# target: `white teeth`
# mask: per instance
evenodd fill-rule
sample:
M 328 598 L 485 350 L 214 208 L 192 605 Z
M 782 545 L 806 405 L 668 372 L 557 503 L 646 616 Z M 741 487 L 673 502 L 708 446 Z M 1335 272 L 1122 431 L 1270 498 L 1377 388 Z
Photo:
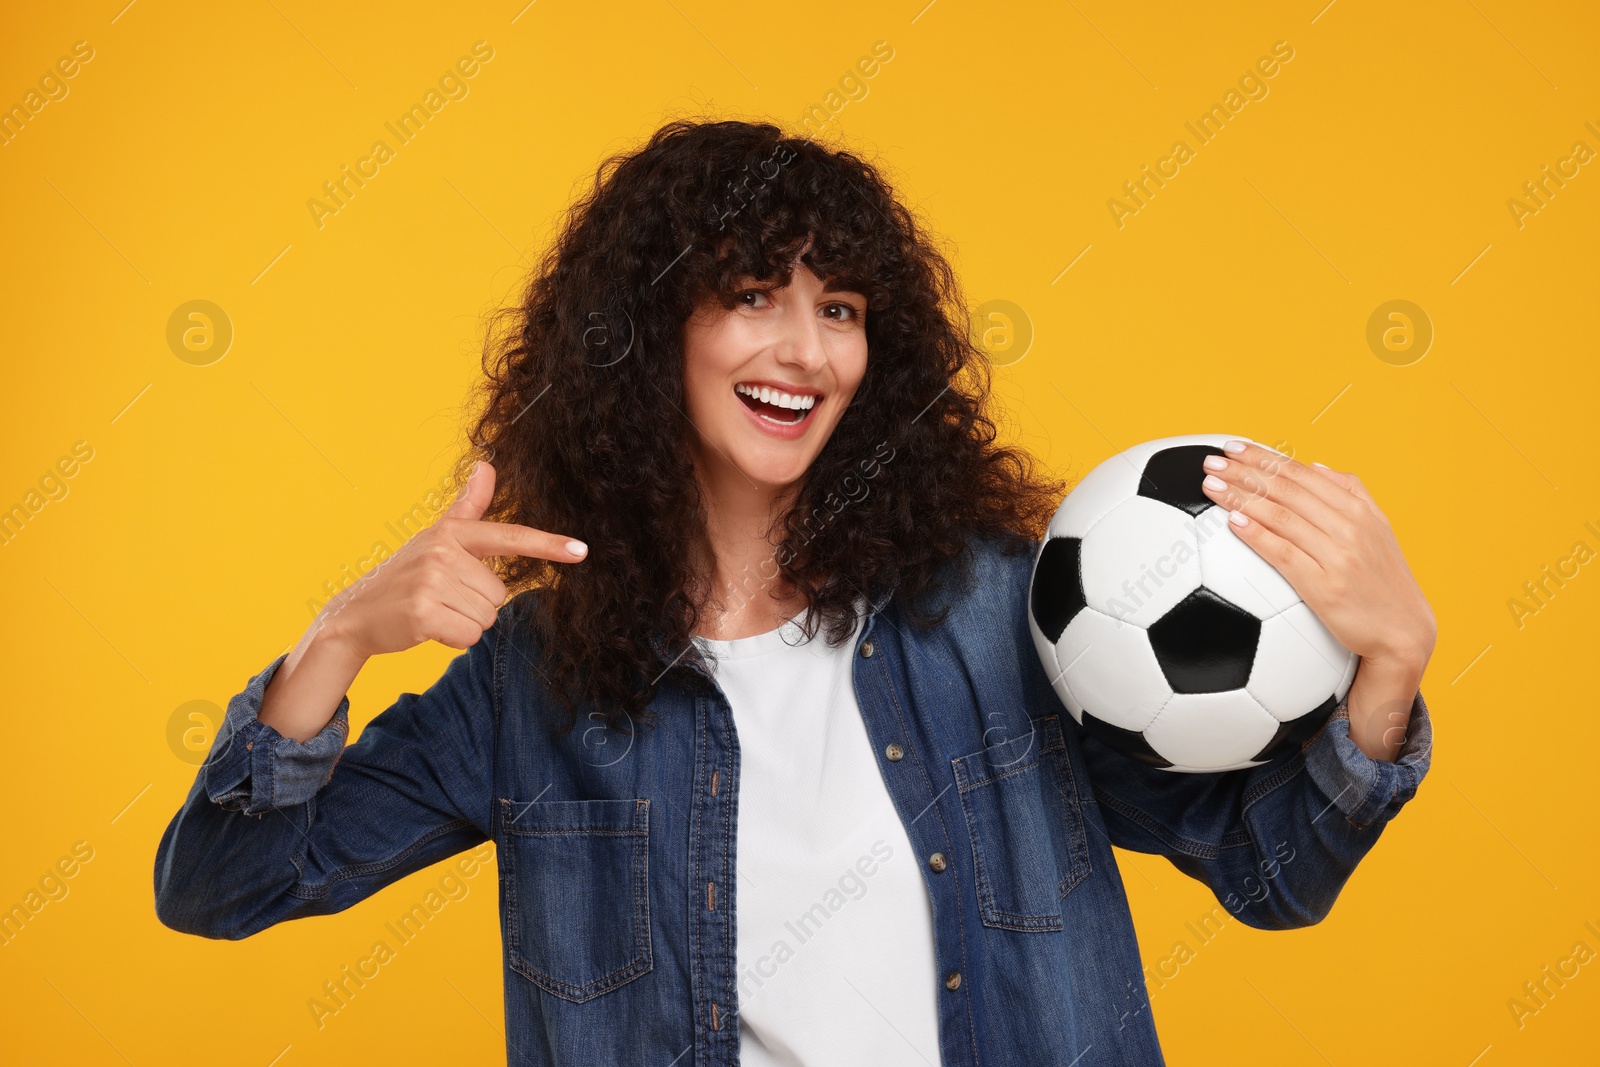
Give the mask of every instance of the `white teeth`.
M 807 410 L 813 407 L 817 399 L 814 395 L 795 396 L 769 387 L 756 387 L 740 384 L 735 387 L 737 392 L 747 395 L 776 406 L 797 410 Z

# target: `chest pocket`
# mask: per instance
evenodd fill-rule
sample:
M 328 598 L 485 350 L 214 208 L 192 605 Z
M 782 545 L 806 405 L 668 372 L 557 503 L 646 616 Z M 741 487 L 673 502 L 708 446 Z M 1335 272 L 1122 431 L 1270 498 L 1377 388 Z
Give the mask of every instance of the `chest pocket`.
M 1091 871 L 1082 813 L 1058 714 L 1032 720 L 1033 732 L 951 761 L 971 840 L 981 921 L 988 926 L 1021 931 L 1046 931 L 1063 929 L 1061 899 Z
M 648 799 L 524 802 L 502 799 L 502 841 L 499 851 L 504 909 L 504 934 L 510 967 L 544 990 L 569 1001 L 584 1002 L 608 992 L 649 971 L 652 965 L 648 884 Z

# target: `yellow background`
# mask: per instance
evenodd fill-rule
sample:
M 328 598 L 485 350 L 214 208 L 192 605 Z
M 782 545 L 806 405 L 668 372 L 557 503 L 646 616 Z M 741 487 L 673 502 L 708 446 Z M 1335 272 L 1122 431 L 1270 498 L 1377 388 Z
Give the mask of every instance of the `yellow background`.
M 1591 162 L 1520 228 L 1506 202 L 1580 140 L 1600 151 L 1594 9 L 1575 3 L 1243 3 L 1221 11 L 1153 4 L 818 3 L 778 7 L 725 2 L 335 5 L 289 0 L 222 5 L 114 1 L 8 7 L 0 33 L 0 104 L 17 103 L 78 39 L 95 55 L 0 154 L 5 239 L 0 509 L 19 503 L 79 440 L 94 454 L 1 553 L 6 688 L 0 907 L 15 904 L 80 840 L 94 856 L 0 953 L 0 1060 L 29 1064 L 497 1062 L 504 1052 L 493 866 L 319 1030 L 306 1003 L 438 882 L 442 868 L 419 873 L 338 917 L 286 924 L 236 944 L 166 931 L 152 912 L 152 851 L 195 774 L 167 729 L 187 701 L 222 703 L 302 632 L 322 592 L 449 474 L 487 309 L 508 298 L 601 157 L 637 144 L 669 116 L 770 117 L 794 127 L 880 39 L 895 52 L 826 131 L 885 165 L 904 196 L 948 242 L 971 304 L 1009 300 L 1032 322 L 1033 347 L 996 374 L 1009 434 L 1074 476 L 1140 440 L 1188 432 L 1242 433 L 1361 475 L 1391 518 L 1441 626 L 1424 689 L 1438 724 L 1433 772 L 1318 927 L 1270 934 L 1229 922 L 1203 946 L 1188 928 L 1217 902 L 1159 858 L 1121 854 L 1146 962 L 1153 971 L 1181 940 L 1193 953 L 1150 997 L 1171 1063 L 1538 1065 L 1594 1062 L 1600 963 L 1589 962 L 1519 1028 L 1507 1003 L 1600 928 L 1594 658 L 1600 565 L 1590 562 L 1520 628 L 1507 603 L 1581 541 L 1600 551 L 1600 481 L 1595 462 L 1598 162 Z M 306 204 L 480 39 L 495 49 L 469 86 L 320 230 Z M 1141 211 L 1117 226 L 1106 202 L 1160 157 L 1280 39 L 1295 56 Z M 356 723 L 438 678 L 453 651 L 434 645 L 371 663 L 351 691 Z M 169 315 L 193 298 L 217 303 L 236 329 L 230 351 L 208 367 L 181 362 L 165 342 Z M 1436 335 L 1422 360 L 1395 367 L 1367 347 L 1368 316 L 1394 298 L 1422 307 Z

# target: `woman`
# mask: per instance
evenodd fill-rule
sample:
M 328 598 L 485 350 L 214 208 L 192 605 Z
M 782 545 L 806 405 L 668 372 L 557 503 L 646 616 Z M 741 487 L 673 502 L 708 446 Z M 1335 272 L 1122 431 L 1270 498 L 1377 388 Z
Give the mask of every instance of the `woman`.
M 1434 620 L 1378 508 L 1355 477 L 1303 466 L 1250 444 L 1220 470 L 1212 497 L 1247 520 L 1237 532 L 1280 569 L 1361 665 L 1346 702 L 1299 754 L 1252 770 L 1170 775 L 1110 753 L 1062 712 L 1030 642 L 1024 606 L 1033 553 L 1064 487 L 1038 474 L 1026 454 L 995 444 L 985 361 L 970 341 L 953 272 L 871 165 L 762 124 L 672 122 L 639 151 L 604 163 L 486 359 L 485 398 L 472 438 L 487 454 L 445 516 L 328 605 L 301 640 L 234 696 L 210 757 L 161 841 L 154 872 L 159 917 L 178 931 L 239 939 L 285 919 L 341 911 L 404 875 L 491 840 L 499 863 L 508 1061 L 515 1064 L 1160 1064 L 1130 913 L 1110 845 L 1167 856 L 1249 926 L 1284 929 L 1316 922 L 1427 770 L 1432 734 L 1418 685 L 1434 641 Z M 433 639 L 464 651 L 424 694 L 403 694 L 346 749 L 348 686 L 367 659 Z

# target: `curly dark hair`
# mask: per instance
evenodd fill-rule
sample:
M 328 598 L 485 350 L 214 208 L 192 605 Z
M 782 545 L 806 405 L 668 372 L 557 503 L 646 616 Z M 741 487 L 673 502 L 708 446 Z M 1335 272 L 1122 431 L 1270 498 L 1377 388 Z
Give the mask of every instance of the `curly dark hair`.
M 946 615 L 922 607 L 946 564 L 965 558 L 972 537 L 997 538 L 1011 554 L 1041 537 L 1065 487 L 1041 475 L 1028 452 L 996 445 L 996 427 L 986 413 L 991 367 L 972 337 L 955 272 L 872 164 L 765 123 L 681 120 L 663 125 L 642 148 L 603 160 L 516 305 L 492 313 L 472 444 L 494 458 L 498 483 L 485 517 L 581 537 L 590 551 L 579 565 L 512 556 L 494 564 L 512 591 L 538 587 L 530 617 L 541 640 L 543 679 L 566 713 L 557 735 L 570 731 L 585 703 L 610 726 L 652 721 L 648 705 L 668 668 L 648 640 L 658 630 L 671 650 L 689 650 L 707 582 L 689 563 L 705 536 L 705 514 L 689 446 L 692 427 L 684 412 L 684 323 L 708 299 L 732 308 L 739 277 L 786 283 L 795 252 L 814 239 L 799 263 L 867 297 L 868 364 L 857 392 L 768 538 L 776 545 L 765 584 L 789 583 L 808 600 L 803 631 L 810 637 L 826 621 L 830 645 L 845 641 L 856 623 L 856 598 L 887 580 L 912 624 L 936 626 Z

